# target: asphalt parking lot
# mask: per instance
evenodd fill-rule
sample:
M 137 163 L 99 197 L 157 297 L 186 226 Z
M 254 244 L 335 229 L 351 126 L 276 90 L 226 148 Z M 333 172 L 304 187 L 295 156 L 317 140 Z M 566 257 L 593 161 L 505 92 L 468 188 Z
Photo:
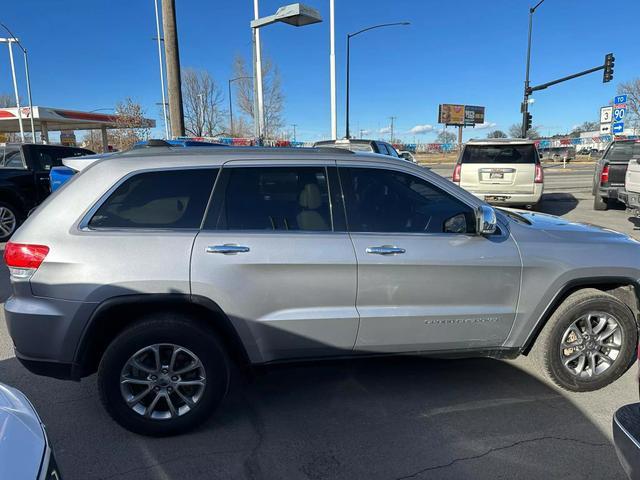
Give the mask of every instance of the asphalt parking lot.
M 65 479 L 227 479 L 411 479 L 512 478 L 625 479 L 611 443 L 611 416 L 619 406 L 639 400 L 636 367 L 618 381 L 597 393 L 573 394 L 561 391 L 535 374 L 525 357 L 512 362 L 486 359 L 448 360 L 409 358 L 364 360 L 281 367 L 249 379 L 237 376 L 229 395 L 216 415 L 193 433 L 174 438 L 152 439 L 129 433 L 110 420 L 99 403 L 94 376 L 76 384 L 38 377 L 27 372 L 15 359 L 3 320 L 0 324 L 0 381 L 20 388 L 31 399 L 47 425 Z M 565 216 L 572 221 L 586 221 L 619 230 L 640 238 L 640 229 L 623 209 L 593 212 L 590 185 L 593 165 L 572 165 L 564 169 L 554 164 L 546 169 L 546 195 L 537 210 Z M 4 300 L 9 294 L 8 271 L 0 269 L 0 294 Z M 432 168 L 446 177 L 454 167 L 446 165 Z

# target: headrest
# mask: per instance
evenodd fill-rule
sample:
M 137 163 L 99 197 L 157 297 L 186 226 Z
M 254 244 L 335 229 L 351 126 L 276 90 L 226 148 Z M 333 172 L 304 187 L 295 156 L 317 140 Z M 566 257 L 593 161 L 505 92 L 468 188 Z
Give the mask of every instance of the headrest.
M 315 184 L 306 184 L 300 194 L 299 200 L 299 204 L 302 208 L 314 210 L 320 207 L 322 203 L 321 193 L 319 187 Z

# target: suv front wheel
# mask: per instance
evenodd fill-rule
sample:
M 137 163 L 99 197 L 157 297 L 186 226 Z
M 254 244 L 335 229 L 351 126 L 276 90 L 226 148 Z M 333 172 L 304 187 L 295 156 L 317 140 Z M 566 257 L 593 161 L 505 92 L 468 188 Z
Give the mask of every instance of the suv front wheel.
M 99 366 L 98 379 L 101 400 L 111 417 L 128 430 L 145 435 L 161 436 L 178 434 L 200 425 L 213 411 L 225 396 L 229 382 L 229 360 L 215 333 L 198 325 L 185 316 L 174 314 L 156 314 L 137 322 L 118 335 L 107 348 Z
M 548 377 L 559 386 L 570 391 L 582 392 L 600 389 L 617 379 L 625 373 L 634 360 L 638 339 L 638 328 L 630 308 L 612 295 L 596 289 L 586 288 L 570 294 L 552 315 L 537 339 L 532 352 L 534 359 Z

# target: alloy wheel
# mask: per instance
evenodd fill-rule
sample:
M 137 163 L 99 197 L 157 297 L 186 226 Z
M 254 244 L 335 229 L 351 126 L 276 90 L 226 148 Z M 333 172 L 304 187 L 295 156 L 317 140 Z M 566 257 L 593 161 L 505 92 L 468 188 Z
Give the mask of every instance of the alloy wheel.
M 6 207 L 0 207 L 0 235 L 4 237 L 9 237 L 15 230 L 17 222 L 16 216 L 12 210 Z
M 151 345 L 141 349 L 129 358 L 121 372 L 120 379 L 120 390 L 123 398 L 128 406 L 143 417 L 155 420 L 167 420 L 182 416 L 192 410 L 202 398 L 206 384 L 206 376 L 203 364 L 193 352 L 179 345 L 164 343 Z
M 565 369 L 575 377 L 589 380 L 601 375 L 610 368 L 620 354 L 623 341 L 623 332 L 617 319 L 609 313 L 601 312 L 589 312 L 577 319 L 566 329 L 561 339 L 560 349 L 561 361 Z

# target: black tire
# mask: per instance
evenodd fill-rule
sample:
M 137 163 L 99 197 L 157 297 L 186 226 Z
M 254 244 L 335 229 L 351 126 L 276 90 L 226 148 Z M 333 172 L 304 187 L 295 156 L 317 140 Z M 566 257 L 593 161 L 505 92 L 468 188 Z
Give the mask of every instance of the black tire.
M 193 321 L 187 316 L 171 313 L 149 315 L 123 331 L 110 343 L 101 360 L 98 371 L 98 383 L 101 401 L 112 418 L 126 429 L 139 434 L 153 436 L 168 436 L 185 432 L 201 424 L 209 417 L 225 396 L 229 385 L 230 369 L 228 356 L 215 333 Z M 183 414 L 164 419 L 147 418 L 127 405 L 120 388 L 120 381 L 122 370 L 133 355 L 149 346 L 159 344 L 174 344 L 196 355 L 200 361 L 206 381 L 195 405 Z M 156 392 L 151 391 L 145 399 L 147 403 L 139 408 L 148 407 Z M 176 392 L 172 393 L 176 405 L 181 401 Z M 164 402 L 165 410 L 169 409 L 169 404 Z M 165 386 L 153 388 L 170 388 Z M 166 401 L 160 399 L 159 404 Z M 144 376 L 147 372 L 140 371 Z
M 21 212 L 16 207 L 9 203 L 5 202 L 0 202 L 0 212 L 4 213 L 7 212 L 13 217 L 14 221 L 13 227 L 7 233 L 4 229 L 0 229 L 0 242 L 5 242 L 9 240 L 15 231 L 19 226 L 21 222 Z M 1 216 L 0 221 L 4 220 Z
M 582 392 L 598 390 L 613 382 L 623 375 L 635 361 L 638 342 L 638 327 L 633 314 L 629 307 L 613 296 L 597 289 L 587 288 L 572 293 L 564 300 L 551 316 L 536 341 L 531 353 L 535 363 L 549 379 L 562 388 L 576 392 Z M 562 351 L 560 346 L 565 332 L 574 321 L 589 312 L 605 312 L 615 318 L 622 333 L 622 337 L 619 354 L 606 370 L 589 378 L 579 377 L 569 372 L 562 362 Z
M 608 198 L 607 200 L 602 197 L 596 192 L 594 196 L 594 204 L 593 206 L 594 210 L 599 211 L 604 211 L 608 210 L 609 206 Z

